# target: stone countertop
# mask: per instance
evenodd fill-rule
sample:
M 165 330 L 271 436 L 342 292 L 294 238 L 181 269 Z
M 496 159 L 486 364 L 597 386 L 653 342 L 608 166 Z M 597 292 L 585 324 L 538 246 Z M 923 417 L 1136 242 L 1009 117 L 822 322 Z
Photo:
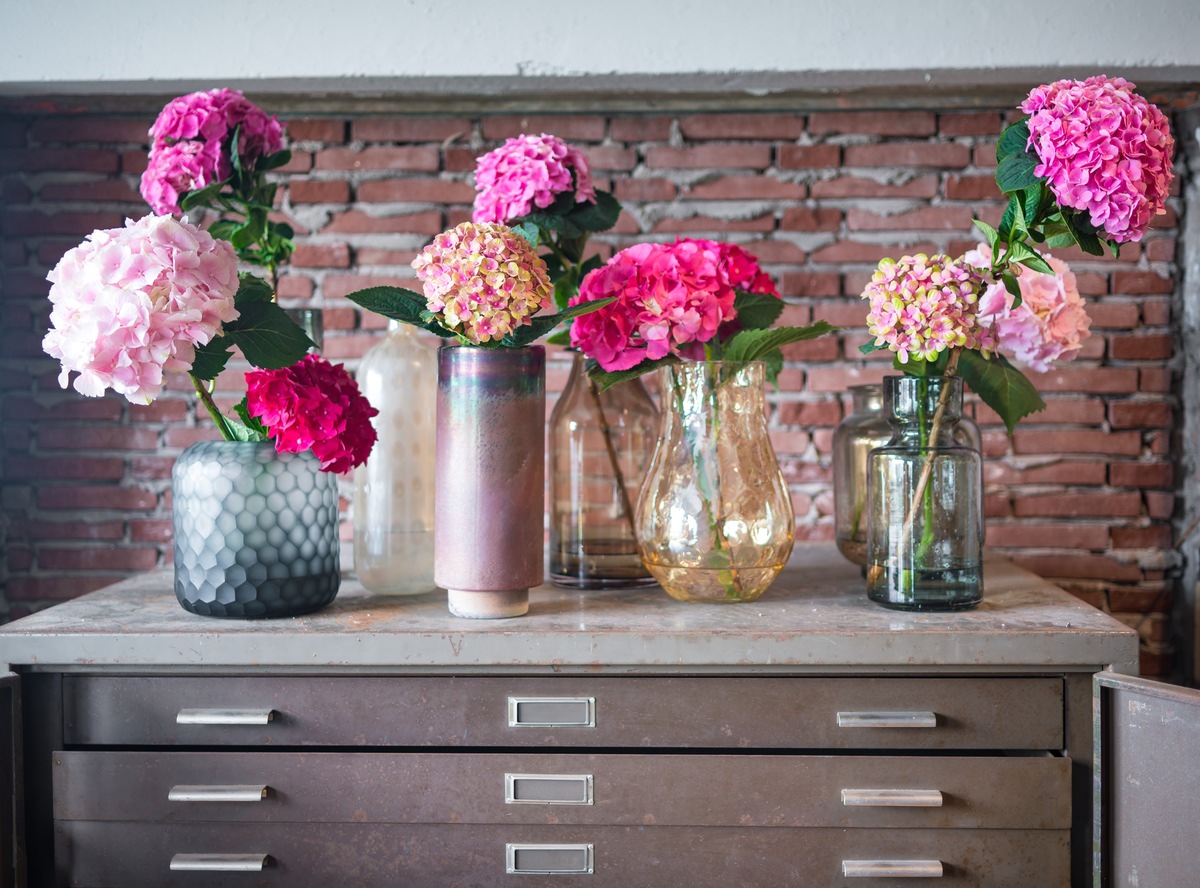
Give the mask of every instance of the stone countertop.
M 169 569 L 140 575 L 0 627 L 0 661 L 15 667 L 76 670 L 100 666 L 136 671 L 237 670 L 258 667 L 299 671 L 435 672 L 751 672 L 813 674 L 829 671 L 918 672 L 953 665 L 965 672 L 1020 670 L 1093 671 L 1102 666 L 1137 674 L 1137 634 L 1129 627 L 1003 558 L 990 554 L 986 563 L 984 601 L 975 610 L 957 613 L 908 613 L 884 609 L 868 601 L 860 571 L 840 557 L 832 543 L 797 544 L 790 565 L 757 602 L 709 605 L 677 603 L 656 587 L 638 590 L 576 591 L 545 585 L 532 590 L 527 616 L 495 621 L 466 620 L 449 615 L 444 592 L 397 598 L 376 597 L 347 576 L 335 601 L 322 611 L 303 617 L 250 621 L 200 617 L 184 611 L 175 600 Z

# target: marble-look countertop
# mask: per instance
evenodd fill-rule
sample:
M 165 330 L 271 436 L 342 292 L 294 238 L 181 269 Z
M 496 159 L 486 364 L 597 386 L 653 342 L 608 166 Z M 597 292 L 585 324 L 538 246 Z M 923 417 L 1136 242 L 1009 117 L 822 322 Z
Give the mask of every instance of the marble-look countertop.
M 145 573 L 0 627 L 0 662 L 15 667 L 76 670 L 100 666 L 138 671 L 267 668 L 299 671 L 339 669 L 388 672 L 766 672 L 815 674 L 826 671 L 917 672 L 955 666 L 964 672 L 1020 670 L 1091 671 L 1108 666 L 1122 672 L 1137 672 L 1137 635 L 1132 629 L 1005 559 L 990 555 L 985 566 L 985 593 L 982 605 L 968 612 L 915 614 L 884 609 L 868 601 L 859 569 L 842 559 L 831 543 L 798 544 L 788 567 L 758 602 L 708 605 L 677 603 L 656 587 L 638 590 L 576 591 L 545 585 L 532 590 L 528 615 L 512 619 L 479 622 L 451 616 L 443 592 L 396 598 L 376 597 L 347 576 L 333 604 L 318 613 L 297 618 L 245 621 L 196 616 L 183 610 L 174 599 L 170 570 Z

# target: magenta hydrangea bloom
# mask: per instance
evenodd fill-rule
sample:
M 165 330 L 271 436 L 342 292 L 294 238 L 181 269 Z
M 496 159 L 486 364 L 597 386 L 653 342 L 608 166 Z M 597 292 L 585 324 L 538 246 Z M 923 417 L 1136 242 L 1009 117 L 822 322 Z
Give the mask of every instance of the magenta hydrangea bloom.
M 596 195 L 587 160 L 580 151 L 555 136 L 543 134 L 537 136 L 523 135 L 509 139 L 500 147 L 478 158 L 475 174 L 477 195 L 474 204 L 473 221 L 506 224 L 533 211 L 550 206 L 561 193 L 574 191 L 576 203 L 596 203 Z
M 122 228 L 94 231 L 82 244 L 68 251 L 50 273 L 51 328 L 43 340 L 44 351 L 61 362 L 60 385 L 65 388 L 75 371 L 74 389 L 87 396 L 101 396 L 109 387 L 133 403 L 148 404 L 162 391 L 164 370 L 190 371 L 196 346 L 206 344 L 220 332 L 221 325 L 239 316 L 233 302 L 238 287 L 237 258 L 231 245 L 184 221 L 168 216 L 147 216 Z
M 1095 76 L 1083 81 L 1064 80 L 1034 88 L 1020 108 L 1029 115 L 1029 145 L 1040 159 L 1034 174 L 1047 179 L 1059 205 L 1088 213 L 1092 224 L 1116 242 L 1140 241 L 1155 215 L 1163 212 L 1172 178 L 1173 141 L 1166 116 L 1154 105 L 1135 93 L 1133 84 L 1122 79 Z
M 365 462 L 378 437 L 370 420 L 379 413 L 366 399 L 342 364 L 335 365 L 320 356 L 311 354 L 289 367 L 275 370 L 256 369 L 246 373 L 248 413 L 261 420 L 274 440 L 277 452 L 301 453 L 311 449 L 323 472 L 345 473 Z
M 1090 335 L 1090 319 L 1074 275 L 1066 262 L 1049 255 L 1043 255 L 1055 273 L 1048 274 L 1022 266 L 1016 266 L 1022 301 L 1020 306 L 1012 307 L 1013 298 L 1002 283 L 991 284 L 981 296 L 978 310 L 980 324 L 994 327 L 998 349 L 1038 372 L 1047 372 L 1055 362 L 1070 360 L 1077 356 L 1085 339 Z M 982 243 L 963 258 L 980 269 L 991 267 L 992 250 Z
M 197 92 L 174 99 L 165 106 L 149 131 L 151 147 L 147 169 L 141 178 L 141 194 L 158 214 L 179 214 L 179 196 L 227 178 L 232 174 L 231 146 L 227 144 L 234 129 L 240 127 L 238 151 L 243 167 L 250 168 L 260 157 L 276 153 L 284 148 L 283 129 L 277 118 L 267 114 L 234 89 L 217 89 L 206 92 Z
M 501 339 L 519 327 L 527 325 L 534 314 L 551 306 L 552 287 L 545 264 L 528 241 L 501 224 L 465 222 L 438 236 L 411 264 L 422 281 L 427 308 L 446 329 L 477 345 Z
M 914 358 L 933 362 L 944 350 L 952 348 L 976 349 L 987 355 L 996 347 L 991 329 L 981 324 L 978 317 L 979 297 L 983 282 L 982 273 L 964 261 L 956 261 L 943 254 L 903 256 L 899 261 L 888 258 L 881 261 L 861 296 L 870 302 L 867 321 L 876 346 L 885 346 L 896 354 L 902 364 Z
M 703 353 L 696 347 L 713 339 L 726 323 L 736 320 L 735 288 L 744 289 L 746 285 L 764 287 L 756 261 L 744 251 L 732 245 L 702 240 L 680 240 L 673 244 L 640 243 L 618 252 L 603 266 L 592 271 L 582 281 L 579 294 L 570 301 L 572 305 L 613 296 L 617 301 L 601 309 L 573 319 L 570 344 L 595 359 L 605 371 L 626 370 L 645 360 L 654 360 L 673 354 L 697 358 Z

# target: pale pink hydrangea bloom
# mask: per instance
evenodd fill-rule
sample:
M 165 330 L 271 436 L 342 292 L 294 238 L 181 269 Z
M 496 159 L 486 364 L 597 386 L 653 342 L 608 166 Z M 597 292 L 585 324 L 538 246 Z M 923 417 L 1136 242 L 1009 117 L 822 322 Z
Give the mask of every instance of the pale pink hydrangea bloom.
M 183 220 L 153 215 L 127 222 L 125 228 L 94 231 L 82 244 L 66 253 L 50 273 L 51 328 L 42 342 L 45 351 L 62 362 L 59 384 L 66 389 L 73 371 L 79 374 L 72 385 L 86 396 L 101 396 L 109 387 L 134 403 L 149 404 L 162 390 L 164 370 L 188 371 L 193 365 L 195 345 L 204 345 L 220 332 L 222 324 L 239 316 L 233 302 L 238 287 L 237 260 L 232 246 Z
M 1001 282 L 990 285 L 981 296 L 979 306 L 980 323 L 994 327 L 998 348 L 1039 373 L 1048 371 L 1054 362 L 1070 360 L 1077 356 L 1084 340 L 1090 335 L 1090 320 L 1074 276 L 1066 262 L 1049 255 L 1042 256 L 1055 271 L 1049 274 L 1018 265 L 1018 281 L 1022 299 L 1020 307 L 1012 308 L 1013 297 Z M 992 250 L 982 243 L 963 258 L 978 268 L 990 268 L 992 261 Z
M 1155 215 L 1163 213 L 1172 177 L 1173 140 L 1167 119 L 1159 109 L 1134 92 L 1134 85 L 1122 79 L 1095 76 L 1083 81 L 1064 80 L 1034 88 L 1020 108 L 1029 115 L 1029 144 L 1040 160 L 1034 174 L 1047 179 L 1059 205 L 1087 212 L 1093 225 L 1117 242 L 1140 241 Z
M 475 173 L 477 195 L 474 204 L 473 221 L 506 224 L 535 210 L 549 207 L 561 193 L 574 191 L 576 203 L 596 203 L 596 195 L 587 160 L 575 147 L 552 135 L 542 134 L 538 136 L 524 135 L 509 139 L 500 147 L 479 157 Z
M 596 360 L 605 371 L 627 370 L 645 360 L 654 360 L 673 354 L 696 358 L 704 354 L 700 346 L 716 337 L 723 325 L 736 320 L 735 288 L 777 294 L 772 281 L 760 270 L 752 256 L 734 245 L 702 240 L 680 240 L 673 244 L 642 243 L 626 248 L 586 276 L 572 305 L 614 296 L 617 301 L 600 310 L 573 319 L 570 344 Z
M 179 214 L 178 200 L 182 194 L 228 178 L 233 170 L 228 139 L 233 130 L 240 126 L 239 154 L 243 166 L 249 168 L 262 156 L 276 153 L 284 148 L 283 129 L 277 118 L 267 114 L 234 89 L 217 89 L 194 93 L 174 99 L 165 106 L 149 131 L 151 146 L 147 170 L 142 175 L 141 192 L 143 197 L 158 214 Z
M 877 346 L 885 346 L 896 354 L 902 364 L 913 358 L 932 361 L 949 348 L 977 349 L 986 355 L 995 349 L 992 331 L 978 320 L 978 301 L 983 282 L 981 272 L 965 262 L 953 260 L 945 254 L 903 256 L 898 262 L 889 258 L 881 261 L 861 297 L 869 299 L 868 328 Z
M 507 227 L 498 224 L 465 222 L 441 234 L 411 263 L 421 281 L 428 310 L 434 313 L 445 328 L 476 344 L 502 339 L 520 326 L 528 325 L 533 314 L 551 306 L 552 287 L 545 264 L 528 241 Z

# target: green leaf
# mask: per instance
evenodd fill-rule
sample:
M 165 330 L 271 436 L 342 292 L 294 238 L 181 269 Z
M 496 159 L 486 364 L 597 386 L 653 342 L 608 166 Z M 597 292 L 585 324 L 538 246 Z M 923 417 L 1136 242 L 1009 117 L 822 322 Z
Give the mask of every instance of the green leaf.
M 1007 257 L 1010 262 L 1016 262 L 1039 272 L 1053 274 L 1053 270 L 1041 255 L 1022 241 L 1015 241 L 1009 245 L 1009 252 Z
M 1026 188 L 1014 196 L 1018 201 L 1022 209 L 1025 222 L 1024 230 L 1035 228 L 1039 225 L 1039 220 L 1048 190 L 1044 186 L 1043 181 L 1039 178 L 1036 183 Z
M 539 314 L 534 316 L 528 325 L 521 326 L 497 343 L 506 347 L 523 347 L 545 335 L 561 323 L 576 317 L 596 311 L 616 301 L 615 297 L 609 297 L 604 299 L 585 302 L 567 308 L 556 314 Z
M 782 371 L 784 362 L 781 350 L 778 349 L 765 355 L 762 359 L 765 365 L 765 376 L 767 380 L 775 386 L 780 372 Z
M 246 360 L 254 366 L 265 369 L 277 369 L 288 366 L 300 360 L 314 344 L 295 322 L 291 320 L 283 309 L 273 302 L 253 301 L 239 307 L 240 315 L 236 320 L 225 325 L 225 335 L 240 348 Z
M 612 194 L 604 191 L 596 191 L 596 203 L 577 203 L 567 216 L 571 223 L 584 231 L 591 232 L 601 232 L 612 228 L 616 223 L 621 211 L 621 205 Z
M 549 336 L 545 341 L 546 345 L 563 346 L 570 346 L 570 334 L 568 330 L 561 330 Z
M 996 147 L 996 158 L 998 164 L 1012 154 L 1026 153 L 1030 133 L 1028 126 L 1028 117 L 1007 127 L 1002 133 Z
M 263 156 L 258 161 L 256 165 L 257 169 L 261 172 L 266 172 L 283 166 L 290 162 L 293 153 L 288 149 L 284 149 L 274 154 Z
M 537 225 L 527 221 L 513 226 L 512 230 L 527 241 L 530 245 L 536 248 L 539 242 L 539 229 Z
M 532 224 L 547 232 L 556 232 L 565 237 L 574 238 L 583 235 L 583 230 L 566 217 L 561 215 L 556 215 L 548 211 L 536 211 L 530 213 L 518 220 L 517 224 Z
M 269 437 L 269 431 L 259 418 L 251 415 L 248 409 L 248 398 L 244 398 L 234 407 L 235 411 L 242 420 L 241 424 L 228 422 L 235 440 L 251 442 L 267 441 Z
M 724 346 L 722 358 L 727 361 L 753 361 L 762 360 L 769 354 L 790 343 L 816 338 L 839 329 L 822 320 L 805 327 L 783 327 L 768 329 L 744 329 L 735 334 Z
M 1004 285 L 1006 290 L 1013 298 L 1011 306 L 1013 308 L 1019 307 L 1023 301 L 1023 297 L 1020 288 L 1018 277 L 1010 271 L 1006 271 L 1000 275 L 1001 281 Z
M 273 302 L 274 294 L 270 285 L 263 279 L 248 273 L 240 273 L 239 278 L 239 287 L 235 297 L 235 306 L 240 310 L 247 304 L 254 302 Z
M 978 219 L 974 219 L 972 223 L 983 233 L 984 237 L 994 254 L 997 250 L 997 246 L 1000 240 L 999 232 L 986 223 Z
M 780 316 L 785 306 L 784 302 L 778 296 L 737 291 L 735 296 L 734 305 L 737 315 L 737 320 L 744 329 L 764 329 L 770 327 Z
M 348 299 L 365 309 L 390 319 L 422 327 L 426 326 L 427 321 L 421 316 L 426 310 L 426 301 L 422 295 L 408 289 L 392 286 L 377 286 L 356 291 L 347 295 Z
M 210 184 L 201 189 L 187 193 L 180 201 L 181 210 L 185 212 L 197 207 L 207 207 L 225 185 L 227 181 L 223 181 Z
M 553 298 L 556 306 L 559 311 L 565 310 L 568 306 L 570 299 L 574 298 L 579 293 L 579 282 L 575 277 L 573 268 L 570 272 L 562 275 L 555 281 Z
M 223 371 L 231 357 L 232 342 L 225 336 L 217 336 L 204 345 L 195 347 L 195 357 L 190 372 L 193 376 L 202 381 L 208 381 L 214 379 Z
M 227 219 L 219 219 L 211 224 L 208 228 L 208 231 L 214 238 L 229 241 L 232 233 L 241 223 L 235 220 Z
M 601 392 L 612 386 L 641 376 L 666 366 L 681 363 L 681 359 L 674 355 L 669 355 L 660 359 L 650 361 L 645 360 L 634 367 L 624 370 L 611 372 L 602 370 L 594 360 L 589 360 L 587 366 L 588 375 L 597 383 L 597 388 Z
M 886 350 L 888 346 L 882 345 L 878 345 L 873 341 L 872 341 L 859 346 L 859 352 L 864 355 L 868 355 L 877 351 Z
M 1014 239 L 1014 233 L 1026 231 L 1026 224 L 1021 206 L 1014 194 L 1009 200 L 1004 211 L 998 232 L 1000 241 L 1005 244 Z M 993 251 L 995 256 L 995 247 Z
M 1001 191 L 1006 194 L 1022 191 L 1040 182 L 1034 171 L 1038 163 L 1037 159 L 1034 155 L 1027 153 L 1014 154 L 1007 155 L 998 165 L 996 175 L 996 182 Z
M 1002 356 L 994 355 L 989 361 L 973 350 L 961 352 L 958 371 L 970 388 L 1002 418 L 1010 436 L 1021 418 L 1043 409 L 1047 406 L 1028 378 Z
M 1087 254 L 1097 256 L 1102 256 L 1104 252 L 1103 245 L 1097 231 L 1088 218 L 1070 211 L 1063 210 L 1062 219 L 1069 234 L 1076 244 Z

